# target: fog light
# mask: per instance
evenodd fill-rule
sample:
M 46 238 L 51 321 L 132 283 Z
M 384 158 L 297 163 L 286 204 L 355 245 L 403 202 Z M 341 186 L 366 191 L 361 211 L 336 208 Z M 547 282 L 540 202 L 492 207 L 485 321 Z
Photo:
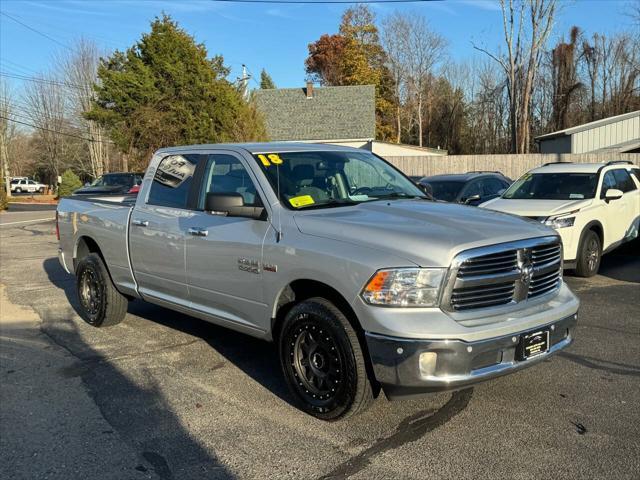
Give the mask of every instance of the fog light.
M 420 372 L 421 376 L 426 377 L 433 376 L 436 368 L 437 353 L 433 352 L 426 352 L 420 354 L 419 361 Z

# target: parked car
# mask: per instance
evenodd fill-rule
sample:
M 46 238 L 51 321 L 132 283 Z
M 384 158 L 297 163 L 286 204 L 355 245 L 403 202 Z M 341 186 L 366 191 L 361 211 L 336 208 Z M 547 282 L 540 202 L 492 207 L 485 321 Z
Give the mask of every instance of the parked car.
M 609 252 L 620 245 L 638 237 L 640 218 L 640 181 L 637 175 L 637 168 L 629 162 L 613 161 L 608 163 L 576 164 L 568 162 L 550 163 L 530 171 L 517 180 L 501 197 L 480 205 L 484 208 L 525 216 L 555 228 L 563 240 L 564 268 L 575 269 L 578 275 L 588 277 L 595 275 L 598 271 L 603 253 Z
M 10 184 L 10 188 L 11 192 L 17 194 L 25 192 L 29 193 L 33 193 L 37 192 L 41 194 L 45 193 L 47 186 L 33 180 L 24 177 L 22 178 L 15 178 L 11 180 Z
M 108 173 L 100 177 L 93 182 L 73 192 L 74 195 L 96 195 L 137 193 L 143 177 L 143 173 Z
M 372 153 L 347 147 L 289 143 L 201 145 L 163 149 L 154 154 L 137 197 L 125 196 L 121 203 L 73 195 L 58 204 L 59 259 L 65 271 L 75 274 L 81 316 L 96 328 L 116 324 L 125 318 L 128 299 L 141 299 L 267 340 L 277 342 L 282 370 L 293 396 L 305 411 L 321 419 L 332 420 L 363 411 L 382 389 L 391 400 L 440 390 L 457 389 L 539 363 L 572 343 L 579 302 L 562 280 L 560 237 L 550 228 L 514 216 L 427 200 L 421 190 L 400 171 Z
M 476 171 L 463 174 L 449 174 L 424 177 L 419 180 L 419 183 L 427 188 L 431 193 L 434 199 L 452 203 L 459 203 L 469 205 L 478 205 L 481 203 L 497 197 L 509 187 L 511 181 L 499 172 L 489 172 Z

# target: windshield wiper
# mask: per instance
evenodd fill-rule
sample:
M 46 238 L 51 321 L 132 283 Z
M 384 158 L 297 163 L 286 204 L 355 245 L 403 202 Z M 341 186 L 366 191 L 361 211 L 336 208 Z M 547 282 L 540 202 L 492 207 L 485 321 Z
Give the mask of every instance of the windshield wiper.
M 429 199 L 427 196 L 413 195 L 402 192 L 394 192 L 384 195 L 377 195 L 373 197 L 375 200 L 394 199 L 413 199 L 418 198 L 427 200 Z
M 347 200 L 331 200 L 324 203 L 318 203 L 314 204 L 306 205 L 296 208 L 296 210 L 305 210 L 327 208 L 334 208 L 338 207 L 356 205 L 360 203 L 355 201 Z

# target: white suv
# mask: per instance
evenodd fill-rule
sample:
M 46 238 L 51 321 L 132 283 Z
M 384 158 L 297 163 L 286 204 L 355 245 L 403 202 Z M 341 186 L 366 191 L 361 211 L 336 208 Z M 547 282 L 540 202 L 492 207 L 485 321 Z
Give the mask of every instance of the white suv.
M 528 172 L 521 177 L 500 197 L 484 203 L 481 207 L 527 217 L 542 222 L 556 230 L 562 238 L 564 253 L 564 266 L 568 269 L 575 269 L 578 275 L 588 277 L 595 275 L 599 268 L 601 255 L 610 251 L 623 243 L 638 237 L 640 218 L 640 175 L 637 167 L 629 162 L 613 161 L 606 163 L 585 164 L 562 162 L 545 164 Z
M 10 188 L 12 193 L 23 193 L 21 192 L 36 193 L 34 192 L 44 193 L 46 189 L 46 185 L 42 184 L 30 179 L 23 178 L 17 179 L 17 178 L 10 181 Z

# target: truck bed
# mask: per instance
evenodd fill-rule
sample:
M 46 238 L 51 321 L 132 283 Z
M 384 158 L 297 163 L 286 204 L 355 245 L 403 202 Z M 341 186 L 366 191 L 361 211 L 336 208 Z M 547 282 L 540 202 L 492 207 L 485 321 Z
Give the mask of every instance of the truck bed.
M 93 241 L 97 242 L 115 284 L 123 287 L 123 293 L 135 293 L 135 283 L 129 259 L 128 233 L 130 216 L 136 201 L 136 195 L 105 195 L 101 196 L 72 196 L 61 198 L 58 207 L 58 226 L 60 234 L 60 246 L 59 253 L 61 261 L 69 273 L 75 273 L 74 259 L 76 255 L 76 250 L 86 244 L 90 248 Z M 86 238 L 93 239 L 88 242 Z

